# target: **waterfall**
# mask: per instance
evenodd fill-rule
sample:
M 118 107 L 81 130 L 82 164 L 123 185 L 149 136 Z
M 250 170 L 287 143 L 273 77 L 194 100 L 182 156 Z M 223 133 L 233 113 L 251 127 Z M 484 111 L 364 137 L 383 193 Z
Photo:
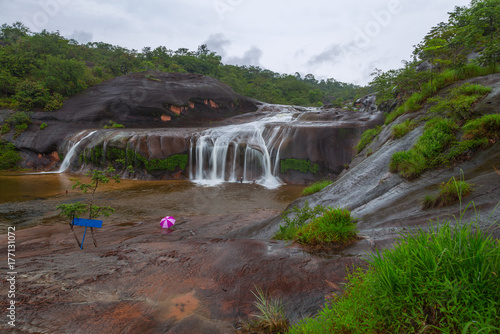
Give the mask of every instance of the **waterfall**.
M 205 185 L 215 185 L 225 182 L 236 182 L 243 178 L 243 182 L 260 184 L 268 188 L 276 188 L 283 184 L 278 175 L 279 151 L 286 136 L 287 123 L 292 120 L 293 113 L 288 112 L 269 115 L 255 121 L 243 124 L 231 125 L 207 129 L 191 140 L 190 155 L 190 177 L 194 182 Z
M 77 149 L 82 142 L 89 137 L 95 133 L 97 131 L 92 131 L 72 145 L 68 152 L 66 153 L 63 161 L 57 173 L 62 173 L 67 169 L 70 167 L 71 161 L 77 150 Z M 85 132 L 86 131 L 82 131 L 76 136 L 79 136 Z

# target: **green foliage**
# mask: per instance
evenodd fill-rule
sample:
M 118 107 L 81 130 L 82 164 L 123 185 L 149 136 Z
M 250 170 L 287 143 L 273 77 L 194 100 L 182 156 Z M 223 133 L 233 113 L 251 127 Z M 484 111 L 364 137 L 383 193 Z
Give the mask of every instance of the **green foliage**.
M 88 219 L 94 219 L 103 216 L 108 217 L 116 211 L 108 206 L 100 206 L 94 205 L 95 193 L 99 185 L 106 184 L 112 179 L 116 184 L 120 182 L 119 176 L 115 174 L 115 169 L 109 166 L 107 169 L 102 171 L 96 169 L 88 171 L 85 176 L 90 179 L 88 183 L 83 182 L 75 178 L 72 189 L 79 189 L 84 193 L 91 192 L 91 199 L 86 203 L 79 201 L 74 203 L 64 204 L 59 204 L 56 208 L 61 210 L 60 215 L 71 219 L 76 218 L 82 215 L 88 215 Z
M 9 124 L 6 123 L 2 125 L 1 128 L 0 134 L 4 135 L 5 134 L 9 133 L 11 129 L 9 125 Z
M 254 323 L 249 324 L 252 330 L 258 330 L 271 333 L 283 333 L 288 327 L 288 322 L 284 310 L 284 304 L 280 298 L 270 296 L 269 293 L 264 292 L 261 287 L 255 286 L 256 292 L 252 291 L 252 293 L 256 299 L 254 306 L 258 309 L 259 313 L 254 315 L 258 320 Z
M 398 139 L 403 137 L 408 133 L 417 127 L 419 125 L 414 121 L 409 119 L 401 123 L 393 126 L 392 129 L 392 138 L 394 139 Z
M 468 197 L 472 191 L 472 186 L 463 180 L 457 180 L 453 177 L 446 183 L 442 183 L 439 188 L 440 188 L 439 192 L 437 196 L 426 195 L 423 202 L 423 209 L 435 208 L 439 208 L 455 204 L 456 203 L 461 202 L 462 198 Z
M 425 171 L 444 164 L 449 163 L 449 160 L 444 159 L 443 154 L 447 148 L 456 142 L 456 134 L 458 127 L 451 119 L 434 118 L 426 124 L 424 132 L 413 147 L 409 150 L 394 153 L 391 159 L 390 168 L 391 172 L 399 172 L 404 178 L 413 179 L 419 176 Z
M 319 205 L 311 209 L 307 200 L 302 208 L 296 206 L 289 210 L 286 210 L 282 213 L 281 218 L 284 221 L 284 225 L 280 225 L 280 230 L 274 237 L 274 239 L 281 240 L 293 240 L 296 236 L 298 230 L 305 224 L 311 220 L 324 213 L 328 209 L 323 206 Z
M 316 80 L 312 74 L 308 74 L 304 77 L 297 73 L 295 75 L 281 74 L 255 66 L 236 66 L 223 64 L 219 55 L 207 49 L 206 45 L 201 45 L 196 52 L 183 48 L 174 51 L 162 46 L 155 48 L 145 47 L 139 52 L 101 42 L 95 42 L 80 45 L 59 35 L 59 32 L 49 32 L 45 30 L 39 33 L 33 33 L 19 21 L 10 26 L 5 23 L 0 29 L 0 81 L 3 85 L 0 89 L 0 103 L 14 107 L 18 106 L 26 110 L 36 109 L 55 110 L 60 108 L 64 99 L 79 92 L 92 85 L 114 77 L 135 72 L 154 71 L 185 73 L 197 73 L 213 77 L 230 86 L 238 93 L 270 103 L 316 106 L 333 103 L 342 103 L 356 98 L 361 87 L 330 79 Z M 154 81 L 160 81 L 158 77 L 151 73 L 146 73 L 143 78 Z
M 374 128 L 364 131 L 359 142 L 358 143 L 355 148 L 357 153 L 359 153 L 371 143 L 378 135 L 382 130 L 382 126 L 378 126 Z
M 468 140 L 479 140 L 484 139 L 488 142 L 494 142 L 500 138 L 500 114 L 490 114 L 477 119 L 472 120 L 466 123 L 463 127 L 463 139 Z
M 428 101 L 437 102 L 434 106 L 431 107 L 429 111 L 446 117 L 451 117 L 460 120 L 470 119 L 473 115 L 471 114 L 473 105 L 491 91 L 491 87 L 487 87 L 477 84 L 466 83 L 453 89 L 446 98 L 436 97 Z
M 106 129 L 117 128 L 125 128 L 125 126 L 116 122 L 115 122 L 111 120 L 102 128 Z
M 318 181 L 307 187 L 302 191 L 302 196 L 310 195 L 312 194 L 320 191 L 329 185 L 333 183 L 332 181 L 328 180 L 324 180 L 322 181 Z
M 423 332 L 446 333 L 493 332 L 498 329 L 500 302 L 500 248 L 497 241 L 472 224 L 464 224 L 457 222 L 453 227 L 449 221 L 437 227 L 437 223 L 431 224 L 428 231 L 420 229 L 414 233 L 405 235 L 393 248 L 373 255 L 369 262 L 369 268 L 365 273 L 359 269 L 348 277 L 347 289 L 341 297 L 334 297 L 331 303 L 327 304 L 315 318 L 304 320 L 292 327 L 289 333 L 417 333 Z
M 177 167 L 184 171 L 188 162 L 188 156 L 185 154 L 176 154 L 171 156 L 166 159 L 150 159 L 145 162 L 148 172 L 160 170 L 163 171 L 174 171 Z
M 312 172 L 310 173 L 317 174 L 319 171 L 319 166 L 317 163 L 313 163 L 306 159 L 295 159 L 292 158 L 288 159 L 283 159 L 280 161 L 281 173 L 284 174 L 289 170 L 293 170 L 302 172 L 303 173 Z
M 44 130 L 48 125 L 47 123 L 42 123 L 40 126 L 40 130 Z
M 300 244 L 315 245 L 323 245 L 333 243 L 347 245 L 357 238 L 356 221 L 351 215 L 349 210 L 340 208 L 328 208 L 323 214 L 322 216 L 317 217 L 310 223 L 299 228 L 296 235 L 296 239 Z
M 14 169 L 18 167 L 18 164 L 22 159 L 18 152 L 15 149 L 14 145 L 5 141 L 0 140 L 0 170 L 10 169 Z

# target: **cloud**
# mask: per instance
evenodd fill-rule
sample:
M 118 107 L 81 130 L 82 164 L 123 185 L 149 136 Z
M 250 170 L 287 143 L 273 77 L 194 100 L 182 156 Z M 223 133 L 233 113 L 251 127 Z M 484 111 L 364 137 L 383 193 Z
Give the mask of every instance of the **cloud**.
M 206 44 L 208 49 L 215 52 L 221 56 L 222 57 L 226 57 L 227 53 L 225 49 L 232 43 L 225 36 L 225 35 L 221 33 L 216 33 L 218 34 L 211 34 L 205 42 L 204 44 Z
M 93 34 L 90 32 L 88 32 L 80 30 L 75 30 L 72 34 L 67 37 L 67 38 L 76 40 L 77 41 L 82 44 L 85 44 L 93 41 Z
M 231 46 L 231 42 L 225 35 L 220 33 L 210 35 L 204 44 L 206 44 L 209 50 L 214 51 L 222 57 L 224 63 L 228 64 L 237 65 L 249 65 L 260 66 L 260 60 L 264 52 L 259 48 L 254 46 L 244 52 L 243 56 L 234 56 L 228 55 L 227 48 Z
M 261 49 L 257 47 L 253 46 L 248 50 L 246 51 L 245 52 L 242 57 L 235 56 L 227 58 L 227 63 L 237 65 L 249 65 L 260 66 L 260 60 L 262 56 L 263 53 Z

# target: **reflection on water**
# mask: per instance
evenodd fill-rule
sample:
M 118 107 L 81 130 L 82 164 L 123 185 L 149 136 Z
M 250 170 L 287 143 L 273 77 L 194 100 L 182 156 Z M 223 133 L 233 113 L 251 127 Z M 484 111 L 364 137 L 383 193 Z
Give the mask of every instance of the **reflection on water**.
M 167 215 L 183 216 L 196 215 L 218 215 L 254 212 L 260 210 L 283 210 L 292 201 L 300 196 L 303 186 L 292 186 L 286 185 L 276 189 L 268 189 L 256 184 L 225 183 L 214 187 L 204 187 L 188 181 L 169 180 L 165 181 L 143 181 L 124 179 L 118 184 L 113 182 L 100 186 L 96 193 L 96 205 L 108 205 L 116 209 L 116 213 L 104 220 L 111 223 L 128 223 L 160 218 Z M 19 229 L 40 224 L 61 223 L 66 222 L 55 208 L 58 204 L 86 200 L 91 196 L 72 189 L 73 178 L 89 180 L 80 175 L 63 174 L 39 174 L 7 173 L 0 173 L 0 233 L 6 233 L 6 226 L 16 225 Z

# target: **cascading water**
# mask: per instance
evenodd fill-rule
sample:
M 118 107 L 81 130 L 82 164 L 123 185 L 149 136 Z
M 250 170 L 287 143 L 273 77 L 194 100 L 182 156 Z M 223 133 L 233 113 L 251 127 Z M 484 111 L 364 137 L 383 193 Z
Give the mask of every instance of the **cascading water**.
M 225 182 L 236 182 L 242 180 L 246 182 L 254 182 L 269 188 L 279 187 L 282 183 L 278 176 L 279 150 L 288 130 L 286 124 L 292 120 L 293 114 L 288 112 L 284 113 L 274 114 L 252 122 L 242 124 L 219 127 L 206 130 L 196 138 L 192 138 L 190 150 L 190 177 L 194 182 L 205 185 L 215 185 Z
M 77 150 L 77 149 L 81 143 L 95 133 L 97 131 L 93 131 L 88 134 L 73 144 L 69 150 L 66 154 L 62 163 L 57 173 L 62 173 L 67 169 L 70 167 L 71 161 Z M 77 136 L 78 136 L 82 135 L 85 131 L 81 131 Z

